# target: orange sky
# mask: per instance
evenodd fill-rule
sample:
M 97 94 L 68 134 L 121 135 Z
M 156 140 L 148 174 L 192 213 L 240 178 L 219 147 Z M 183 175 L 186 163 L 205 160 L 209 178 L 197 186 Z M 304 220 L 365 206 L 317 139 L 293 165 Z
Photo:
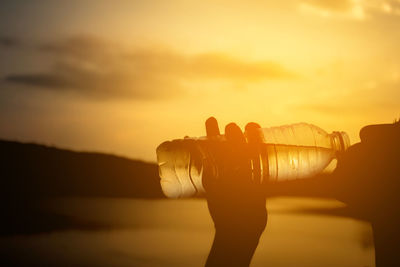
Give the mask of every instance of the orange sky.
M 271 3 L 263 1 L 180 1 L 43 1 L 21 4 L 6 0 L 0 12 L 3 22 L 0 26 L 0 138 L 49 144 L 73 149 L 109 152 L 150 161 L 155 161 L 155 147 L 162 141 L 187 135 L 195 136 L 204 135 L 203 123 L 212 114 L 224 124 L 235 120 L 242 127 L 249 121 L 259 122 L 263 126 L 273 126 L 303 121 L 315 124 L 329 131 L 343 130 L 348 132 L 353 143 L 358 141 L 358 130 L 365 124 L 391 122 L 400 116 L 400 57 L 398 50 L 400 43 L 400 1 L 353 0 L 303 1 L 288 0 Z

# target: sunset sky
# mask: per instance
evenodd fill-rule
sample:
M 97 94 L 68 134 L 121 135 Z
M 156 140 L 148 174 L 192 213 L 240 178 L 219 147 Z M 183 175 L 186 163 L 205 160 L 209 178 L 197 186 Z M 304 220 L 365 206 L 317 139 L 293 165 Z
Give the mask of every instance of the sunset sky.
M 155 162 L 155 147 L 163 141 L 188 136 L 200 136 L 205 134 L 204 121 L 213 114 L 223 125 L 235 120 L 242 128 L 249 121 L 255 121 L 265 127 L 305 121 L 315 124 L 328 131 L 339 130 L 347 131 L 353 143 L 358 141 L 358 130 L 365 125 L 375 123 L 389 123 L 400 116 L 400 1 L 356 0 L 218 1 L 10 1 L 0 3 L 0 139 L 39 143 L 78 150 L 106 152 Z

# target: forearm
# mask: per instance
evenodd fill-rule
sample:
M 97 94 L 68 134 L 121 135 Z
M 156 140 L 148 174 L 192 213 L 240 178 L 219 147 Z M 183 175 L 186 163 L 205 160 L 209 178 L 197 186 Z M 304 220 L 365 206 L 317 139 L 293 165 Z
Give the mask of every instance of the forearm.
M 391 215 L 383 219 L 372 221 L 372 227 L 374 236 L 375 258 L 377 267 L 385 266 L 400 266 L 400 230 L 399 228 L 400 220 L 396 218 L 396 215 Z
M 223 266 L 235 266 L 239 267 L 245 266 L 249 266 L 250 263 L 259 241 L 259 235 L 252 233 L 244 233 L 238 230 L 234 232 L 229 230 L 229 232 L 216 230 L 213 244 L 206 263 L 206 267 Z

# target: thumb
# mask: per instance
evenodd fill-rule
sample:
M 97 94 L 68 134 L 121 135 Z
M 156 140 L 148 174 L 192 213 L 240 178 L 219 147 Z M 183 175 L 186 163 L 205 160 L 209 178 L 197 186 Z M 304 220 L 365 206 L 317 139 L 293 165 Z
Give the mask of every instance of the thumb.
M 260 184 L 262 181 L 261 165 L 260 152 L 260 146 L 264 141 L 264 139 L 260 130 L 261 128 L 259 124 L 252 122 L 251 122 L 246 125 L 245 130 L 245 135 L 249 144 L 250 152 L 250 156 L 252 164 L 253 174 L 252 176 L 253 180 L 256 184 Z

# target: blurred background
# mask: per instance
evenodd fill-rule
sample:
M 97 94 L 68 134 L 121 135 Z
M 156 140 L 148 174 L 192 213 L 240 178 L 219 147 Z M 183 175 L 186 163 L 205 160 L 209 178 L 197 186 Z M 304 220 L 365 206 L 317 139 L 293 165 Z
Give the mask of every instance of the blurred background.
M 263 128 L 302 121 L 315 124 L 328 131 L 339 130 L 348 132 L 352 143 L 359 142 L 358 132 L 363 125 L 378 123 L 390 123 L 399 116 L 400 53 L 400 0 L 341 0 L 229 1 L 4 1 L 0 5 L 0 136 L 2 176 L 2 206 L 5 211 L 6 225 L 1 231 L 0 245 L 3 264 L 13 265 L 150 266 L 203 266 L 212 241 L 213 227 L 203 199 L 165 200 L 159 187 L 155 153 L 157 145 L 168 139 L 205 135 L 204 120 L 214 115 L 224 125 L 234 120 L 242 128 L 248 121 L 257 121 Z M 318 213 L 321 207 L 333 210 L 342 207 L 338 202 L 306 199 L 273 199 L 268 204 L 271 213 L 269 224 L 253 261 L 254 266 L 373 266 L 374 259 L 371 230 L 368 224 L 330 212 Z

